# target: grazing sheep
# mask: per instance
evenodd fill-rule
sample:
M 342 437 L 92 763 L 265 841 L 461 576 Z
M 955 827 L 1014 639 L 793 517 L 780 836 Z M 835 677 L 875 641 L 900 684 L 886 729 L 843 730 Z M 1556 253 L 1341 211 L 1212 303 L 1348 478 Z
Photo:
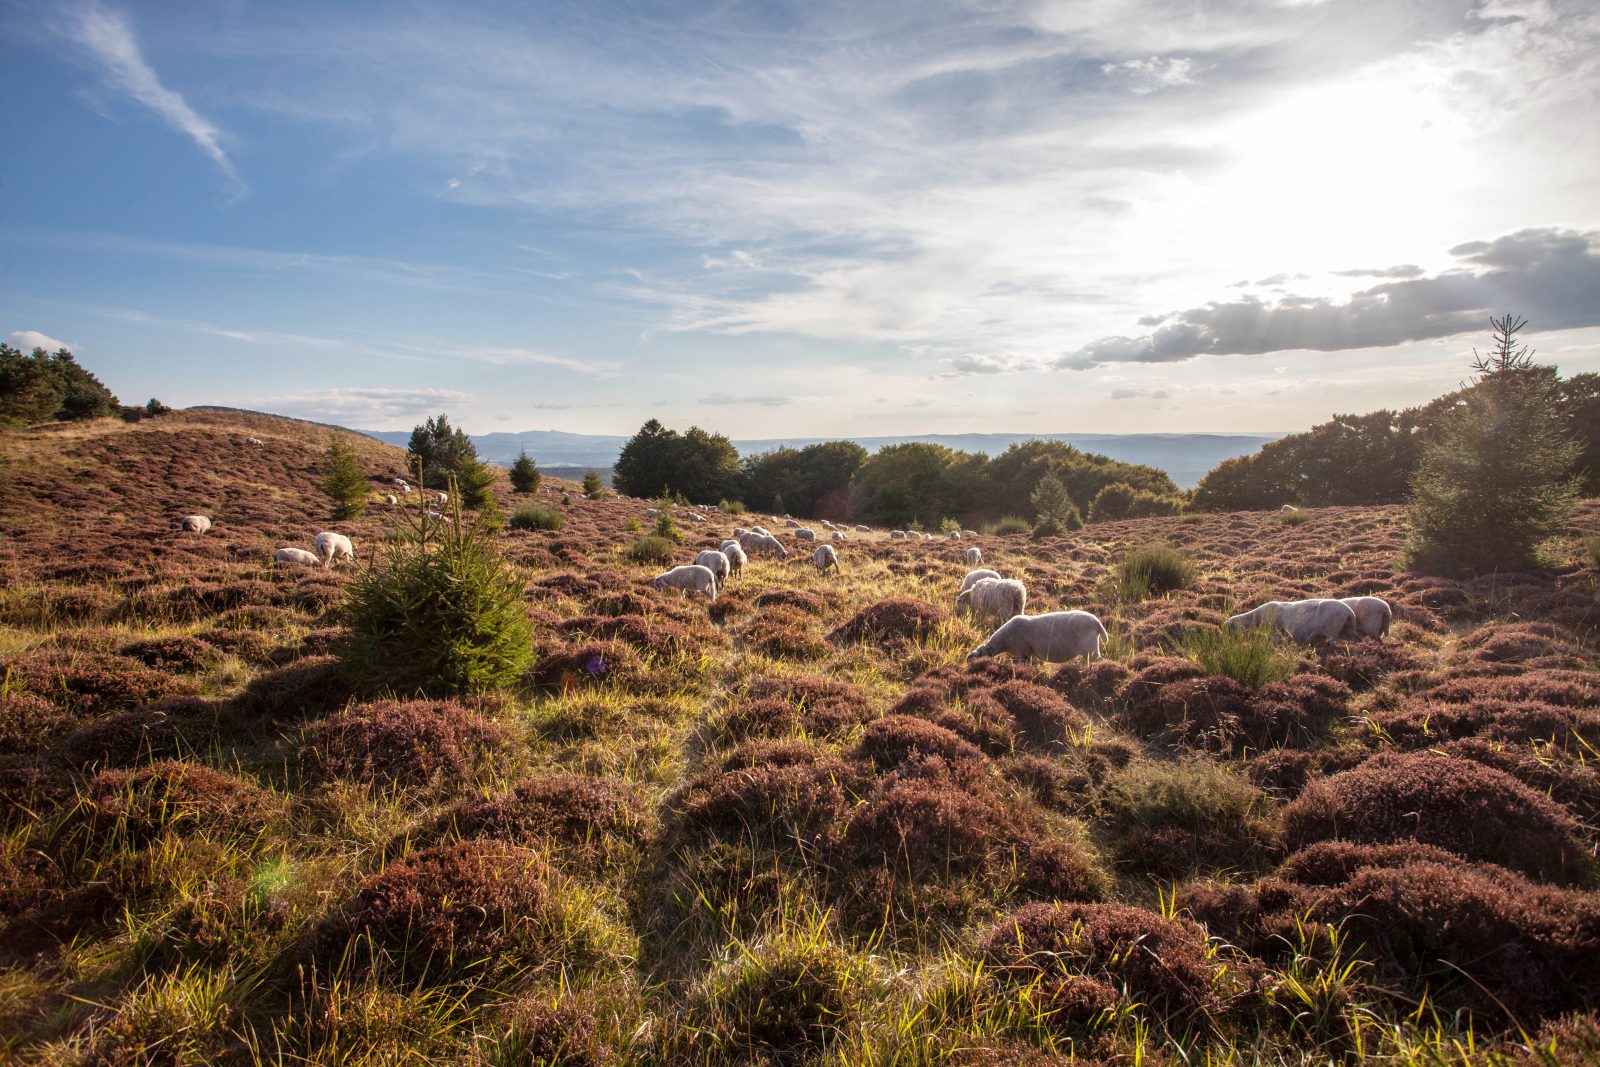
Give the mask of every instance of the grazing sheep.
M 686 512 L 686 516 L 689 520 L 697 522 L 705 522 L 706 520 L 704 515 L 694 511 Z
M 442 514 L 435 510 L 431 509 L 427 511 L 427 518 L 436 522 L 450 523 L 452 521 L 450 517 Z
M 864 524 L 857 524 L 855 528 L 857 532 L 866 533 L 870 532 L 870 527 Z
M 438 498 L 440 505 L 449 503 L 449 494 L 444 491 L 438 491 Z
M 796 529 L 800 528 L 802 524 L 795 520 L 785 518 L 784 522 L 785 528 Z
M 749 532 L 760 534 L 766 536 L 772 536 L 771 531 L 764 527 L 758 525 L 750 528 Z M 741 535 L 735 533 L 736 537 Z
M 317 555 L 304 549 L 289 547 L 284 547 L 276 550 L 274 554 L 274 560 L 278 563 L 316 567 L 320 565 L 320 561 Z
M 246 438 L 247 443 L 253 446 L 261 446 L 265 443 L 260 439 L 253 436 L 250 436 Z
M 656 589 L 674 588 L 682 592 L 694 592 L 704 595 L 710 603 L 716 600 L 716 577 L 710 569 L 702 565 L 694 564 L 675 567 L 652 580 L 652 584 Z
M 1370 636 L 1380 641 L 1389 631 L 1393 615 L 1392 607 L 1382 598 L 1372 596 L 1341 598 L 1341 602 L 1350 607 L 1356 618 L 1356 630 L 1358 635 Z
M 1089 612 L 1074 610 L 1032 616 L 1018 615 L 1005 622 L 981 645 L 967 656 L 968 662 L 1008 652 L 1023 663 L 1036 658 L 1052 663 L 1068 662 L 1079 657 L 1098 658 L 1108 634 L 1100 620 Z
M 725 581 L 729 573 L 729 559 L 721 550 L 706 550 L 699 552 L 694 561 L 695 565 L 703 566 L 712 571 L 719 582 Z
M 948 539 L 958 541 L 962 539 L 962 535 L 960 531 L 951 531 L 948 535 Z
M 812 541 L 816 541 L 816 535 L 814 531 L 806 527 L 798 527 L 793 532 L 794 537 L 799 540 Z
M 325 566 L 331 566 L 337 559 L 347 559 L 353 562 L 355 557 L 351 540 L 346 536 L 338 533 L 325 531 L 316 535 L 313 541 L 313 550 Z
M 920 535 L 923 542 L 931 542 L 935 540 L 934 536 L 930 533 L 923 533 Z
M 659 509 L 653 507 L 651 508 L 647 508 L 644 512 L 644 516 L 648 518 L 656 518 L 659 514 Z
M 992 619 L 1002 621 L 1024 614 L 1027 596 L 1026 589 L 1021 581 L 993 578 L 985 578 L 976 582 L 968 589 L 960 593 L 956 600 L 956 610 L 971 612 L 979 621 Z
M 836 528 L 832 533 L 832 539 L 836 541 L 843 541 L 848 539 L 848 535 L 845 531 Z
M 208 516 L 201 515 L 189 515 L 182 519 L 180 524 L 181 530 L 203 534 L 210 530 L 212 523 Z
M 890 536 L 892 540 L 902 540 L 907 538 L 907 534 L 906 531 L 900 530 L 890 530 Z
M 398 498 L 392 494 L 387 494 L 384 498 L 386 504 L 391 506 L 398 505 Z
M 984 568 L 971 570 L 964 576 L 958 592 L 963 594 L 977 582 L 984 579 L 1000 579 L 1001 575 L 996 571 Z
M 403 478 L 395 476 L 392 480 L 393 484 L 400 489 L 402 493 L 409 493 L 410 489 L 409 483 Z
M 982 563 L 982 553 L 980 548 L 976 547 L 971 547 L 966 550 L 964 556 L 966 564 L 970 566 L 975 566 Z
M 1310 599 L 1290 602 L 1270 601 L 1251 610 L 1228 618 L 1223 625 L 1226 629 L 1245 630 L 1266 627 L 1286 635 L 1298 644 L 1314 644 L 1339 640 L 1354 640 L 1357 636 L 1356 616 L 1350 606 L 1339 600 L 1325 599 Z
M 980 535 L 977 532 L 969 529 L 970 530 L 963 530 L 962 533 L 967 537 L 974 538 Z
M 789 554 L 787 549 L 773 536 L 757 532 L 753 530 L 738 539 L 741 546 L 749 556 L 772 554 L 776 554 L 783 559 L 787 559 Z
M 750 531 L 740 527 L 734 527 L 732 533 L 733 538 L 737 538 Z
M 727 559 L 731 576 L 741 574 L 744 565 L 748 562 L 748 558 L 737 540 L 724 541 L 719 549 Z
M 823 544 L 816 548 L 812 555 L 813 562 L 821 573 L 831 568 L 835 570 L 839 570 L 839 562 L 834 548 L 828 544 Z

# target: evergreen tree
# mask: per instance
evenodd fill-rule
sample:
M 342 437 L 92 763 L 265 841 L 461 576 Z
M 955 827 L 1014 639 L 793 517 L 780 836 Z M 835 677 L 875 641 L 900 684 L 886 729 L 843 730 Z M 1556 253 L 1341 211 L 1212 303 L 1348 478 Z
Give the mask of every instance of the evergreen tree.
M 1420 463 L 1411 483 L 1409 565 L 1434 573 L 1451 574 L 1530 569 L 1539 565 L 1543 546 L 1565 531 L 1577 498 L 1578 482 L 1573 473 L 1581 448 L 1567 434 L 1556 404 L 1560 388 L 1552 373 L 1532 363 L 1532 353 L 1515 340 L 1526 321 L 1509 315 L 1491 320 L 1496 346 L 1486 355 L 1475 354 L 1476 387 L 1463 393 L 1460 404 L 1444 421 L 1438 437 L 1423 447 Z
M 1082 528 L 1083 522 L 1078 509 L 1071 499 L 1063 482 L 1052 473 L 1041 477 L 1029 498 L 1037 518 L 1033 532 L 1035 537 L 1055 536 Z
M 597 472 L 590 470 L 585 475 L 582 482 L 584 496 L 589 499 L 594 500 L 600 499 L 604 492 L 604 485 Z
M 533 462 L 523 449 L 510 469 L 510 478 L 513 489 L 517 492 L 525 494 L 537 491 L 542 480 L 542 476 Z
M 456 471 L 456 479 L 463 505 L 470 508 L 488 508 L 495 504 L 493 489 L 495 477 L 491 468 L 477 459 L 475 451 L 469 455 L 463 456 Z
M 452 476 L 462 479 L 468 461 L 476 462 L 478 457 L 470 438 L 461 430 L 451 426 L 445 413 L 414 427 L 408 446 L 408 466 L 414 469 L 421 463 L 427 487 L 444 488 Z
M 334 519 L 342 521 L 352 520 L 360 517 L 367 504 L 368 482 L 357 462 L 353 448 L 342 435 L 334 435 L 330 441 L 322 484 L 324 489 L 335 501 Z
M 681 439 L 675 431 L 668 429 L 653 417 L 624 445 L 613 468 L 612 482 L 617 491 L 631 496 L 654 499 L 663 495 L 672 488 L 671 480 Z
M 8 345 L 0 344 L 0 421 L 15 423 L 39 422 L 53 419 L 66 420 L 89 419 L 120 414 L 121 403 L 94 375 L 78 364 L 72 354 L 64 348 L 51 355 L 36 347 L 29 356 Z

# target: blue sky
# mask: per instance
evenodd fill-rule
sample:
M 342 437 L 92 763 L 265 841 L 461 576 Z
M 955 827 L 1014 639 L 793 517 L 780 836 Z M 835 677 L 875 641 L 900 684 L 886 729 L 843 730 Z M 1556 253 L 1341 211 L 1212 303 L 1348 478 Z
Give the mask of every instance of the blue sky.
M 440 409 L 473 432 L 533 429 L 628 433 L 649 416 L 748 437 L 963 432 L 1293 430 L 1341 412 L 1417 403 L 1458 384 L 1491 311 L 1526 314 L 1539 355 L 1570 373 L 1600 369 L 1600 10 L 1589 0 L 1307 0 L 841 3 L 136 3 L 0 0 L 0 35 L 9 61 L 0 106 L 0 334 L 21 345 L 65 343 L 127 400 L 233 404 L 375 428 L 403 428 Z

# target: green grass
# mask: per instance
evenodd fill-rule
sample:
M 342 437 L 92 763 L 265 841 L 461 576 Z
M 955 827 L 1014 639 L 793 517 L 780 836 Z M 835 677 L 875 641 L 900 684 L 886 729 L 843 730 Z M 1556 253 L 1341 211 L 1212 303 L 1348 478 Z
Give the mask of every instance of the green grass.
M 1150 545 L 1136 548 L 1127 554 L 1116 566 L 1113 572 L 1112 586 L 1115 597 L 1125 602 L 1132 602 L 1165 595 L 1184 588 L 1194 580 L 1197 574 L 1197 567 L 1189 557 L 1168 546 Z
M 625 558 L 636 563 L 666 566 L 671 563 L 676 551 L 676 544 L 672 541 L 654 534 L 637 537 L 622 551 Z
M 556 510 L 535 505 L 528 505 L 517 509 L 510 518 L 508 525 L 511 530 L 534 530 L 559 531 L 564 523 L 564 515 Z
M 1280 513 L 1279 520 L 1282 525 L 1291 526 L 1295 526 L 1310 521 L 1312 517 L 1310 513 L 1302 510 L 1298 510 L 1293 512 L 1286 512 Z
M 1185 652 L 1209 674 L 1227 676 L 1247 686 L 1257 687 L 1288 678 L 1295 672 L 1299 659 L 1298 650 L 1275 641 L 1268 629 L 1238 630 L 1220 628 L 1195 630 L 1188 635 Z
M 1032 526 L 1024 517 L 1013 515 L 1008 515 L 983 526 L 980 530 L 985 534 L 998 536 L 1025 535 L 1031 532 Z
M 1590 567 L 1600 568 L 1600 535 L 1592 535 L 1585 538 L 1582 547 L 1582 557 Z

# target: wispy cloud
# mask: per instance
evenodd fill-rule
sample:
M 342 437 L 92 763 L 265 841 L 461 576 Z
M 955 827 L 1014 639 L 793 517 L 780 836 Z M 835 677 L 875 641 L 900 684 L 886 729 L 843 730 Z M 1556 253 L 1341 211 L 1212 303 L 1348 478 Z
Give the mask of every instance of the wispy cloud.
M 737 396 L 722 392 L 714 392 L 701 398 L 701 403 L 709 405 L 750 405 L 772 407 L 784 406 L 794 403 L 794 397 L 771 395 Z
M 456 390 L 440 388 L 405 389 L 348 387 L 268 397 L 262 402 L 273 410 L 297 416 L 358 426 L 397 419 L 420 417 L 450 408 L 463 406 L 474 400 L 471 394 Z
M 91 0 L 85 0 L 70 14 L 68 24 L 71 37 L 84 48 L 97 65 L 107 85 L 147 108 L 168 125 L 187 136 L 208 155 L 241 192 L 246 188 L 221 144 L 222 131 L 192 108 L 179 93 L 165 86 L 143 55 L 131 24 L 125 13 L 106 8 Z
M 35 348 L 41 348 L 53 352 L 60 349 L 73 350 L 73 346 L 68 343 L 41 332 L 29 330 L 12 331 L 8 336 L 9 342 L 15 347 L 28 352 Z

